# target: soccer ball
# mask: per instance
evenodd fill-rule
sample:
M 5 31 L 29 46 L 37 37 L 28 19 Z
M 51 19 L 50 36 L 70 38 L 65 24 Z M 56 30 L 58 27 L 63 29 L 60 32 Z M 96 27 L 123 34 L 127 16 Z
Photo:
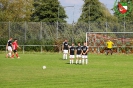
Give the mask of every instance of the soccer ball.
M 43 69 L 46 69 L 46 66 L 43 66 Z

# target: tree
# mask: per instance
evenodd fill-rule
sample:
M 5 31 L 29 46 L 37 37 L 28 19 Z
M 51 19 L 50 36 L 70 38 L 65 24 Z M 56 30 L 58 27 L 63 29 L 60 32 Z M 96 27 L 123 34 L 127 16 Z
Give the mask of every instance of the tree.
M 98 1 L 100 0 L 84 0 L 84 4 L 82 9 L 82 13 L 78 21 L 81 22 L 96 21 L 108 21 L 116 19 L 114 18 L 113 17 L 105 6 L 104 4 L 103 6 L 103 4 Z
M 34 6 L 34 10 L 35 10 L 33 14 L 31 16 L 31 21 L 40 22 L 38 21 L 47 22 L 58 22 L 56 21 L 62 22 L 66 22 L 64 19 L 68 17 L 66 16 L 64 8 L 61 6 L 58 0 L 35 0 L 35 3 L 33 4 Z
M 99 0 L 84 0 L 84 4 L 82 8 L 82 13 L 79 19 L 78 20 L 79 23 L 83 22 L 87 23 L 86 26 L 88 31 L 98 31 L 96 32 L 101 31 L 107 31 L 107 30 L 109 31 L 114 30 L 112 26 L 114 26 L 109 23 L 110 22 L 115 21 L 115 23 L 117 19 L 112 15 L 111 14 L 104 4 L 100 3 Z
M 30 20 L 30 16 L 32 13 L 33 4 L 32 6 L 33 2 L 33 0 L 1 0 L 0 3 L 0 13 L 1 11 L 0 16 L 0 21 L 12 21 L 16 22 L 25 21 L 29 21 Z

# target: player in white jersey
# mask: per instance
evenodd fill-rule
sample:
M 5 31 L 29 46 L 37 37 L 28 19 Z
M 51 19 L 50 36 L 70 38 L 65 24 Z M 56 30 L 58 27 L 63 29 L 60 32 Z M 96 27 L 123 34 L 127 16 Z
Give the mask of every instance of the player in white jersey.
M 6 48 L 7 51 L 8 49 L 8 55 L 7 53 L 6 58 L 10 57 L 11 59 L 12 49 L 12 38 L 10 38 L 7 43 Z
M 80 42 L 78 42 L 78 46 L 76 48 L 76 64 L 79 64 L 77 63 L 81 64 L 81 60 L 82 52 L 82 45 L 81 47 Z
M 68 50 L 69 48 L 68 41 L 66 39 L 63 43 L 62 47 L 63 53 L 63 59 L 67 59 Z
M 88 64 L 88 55 L 87 54 L 89 50 L 86 44 L 86 42 L 84 42 L 84 46 L 82 48 L 82 63 L 83 65 L 85 60 L 86 64 Z

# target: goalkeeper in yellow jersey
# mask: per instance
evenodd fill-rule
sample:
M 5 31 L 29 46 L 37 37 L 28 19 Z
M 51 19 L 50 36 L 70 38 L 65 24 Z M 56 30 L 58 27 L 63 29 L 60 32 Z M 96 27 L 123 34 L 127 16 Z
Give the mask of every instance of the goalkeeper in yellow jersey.
M 110 52 L 112 56 L 113 50 L 112 50 L 114 43 L 110 40 L 109 39 L 106 43 L 107 47 L 107 52 L 106 50 L 107 56 Z

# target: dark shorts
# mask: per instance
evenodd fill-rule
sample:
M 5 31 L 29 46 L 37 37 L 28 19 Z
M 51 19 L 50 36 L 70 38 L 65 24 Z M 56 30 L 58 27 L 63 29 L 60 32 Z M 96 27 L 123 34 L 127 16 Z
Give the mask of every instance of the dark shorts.
M 18 52 L 16 51 L 18 50 L 13 50 L 14 53 Z
M 112 48 L 108 48 L 105 50 L 112 50 Z

